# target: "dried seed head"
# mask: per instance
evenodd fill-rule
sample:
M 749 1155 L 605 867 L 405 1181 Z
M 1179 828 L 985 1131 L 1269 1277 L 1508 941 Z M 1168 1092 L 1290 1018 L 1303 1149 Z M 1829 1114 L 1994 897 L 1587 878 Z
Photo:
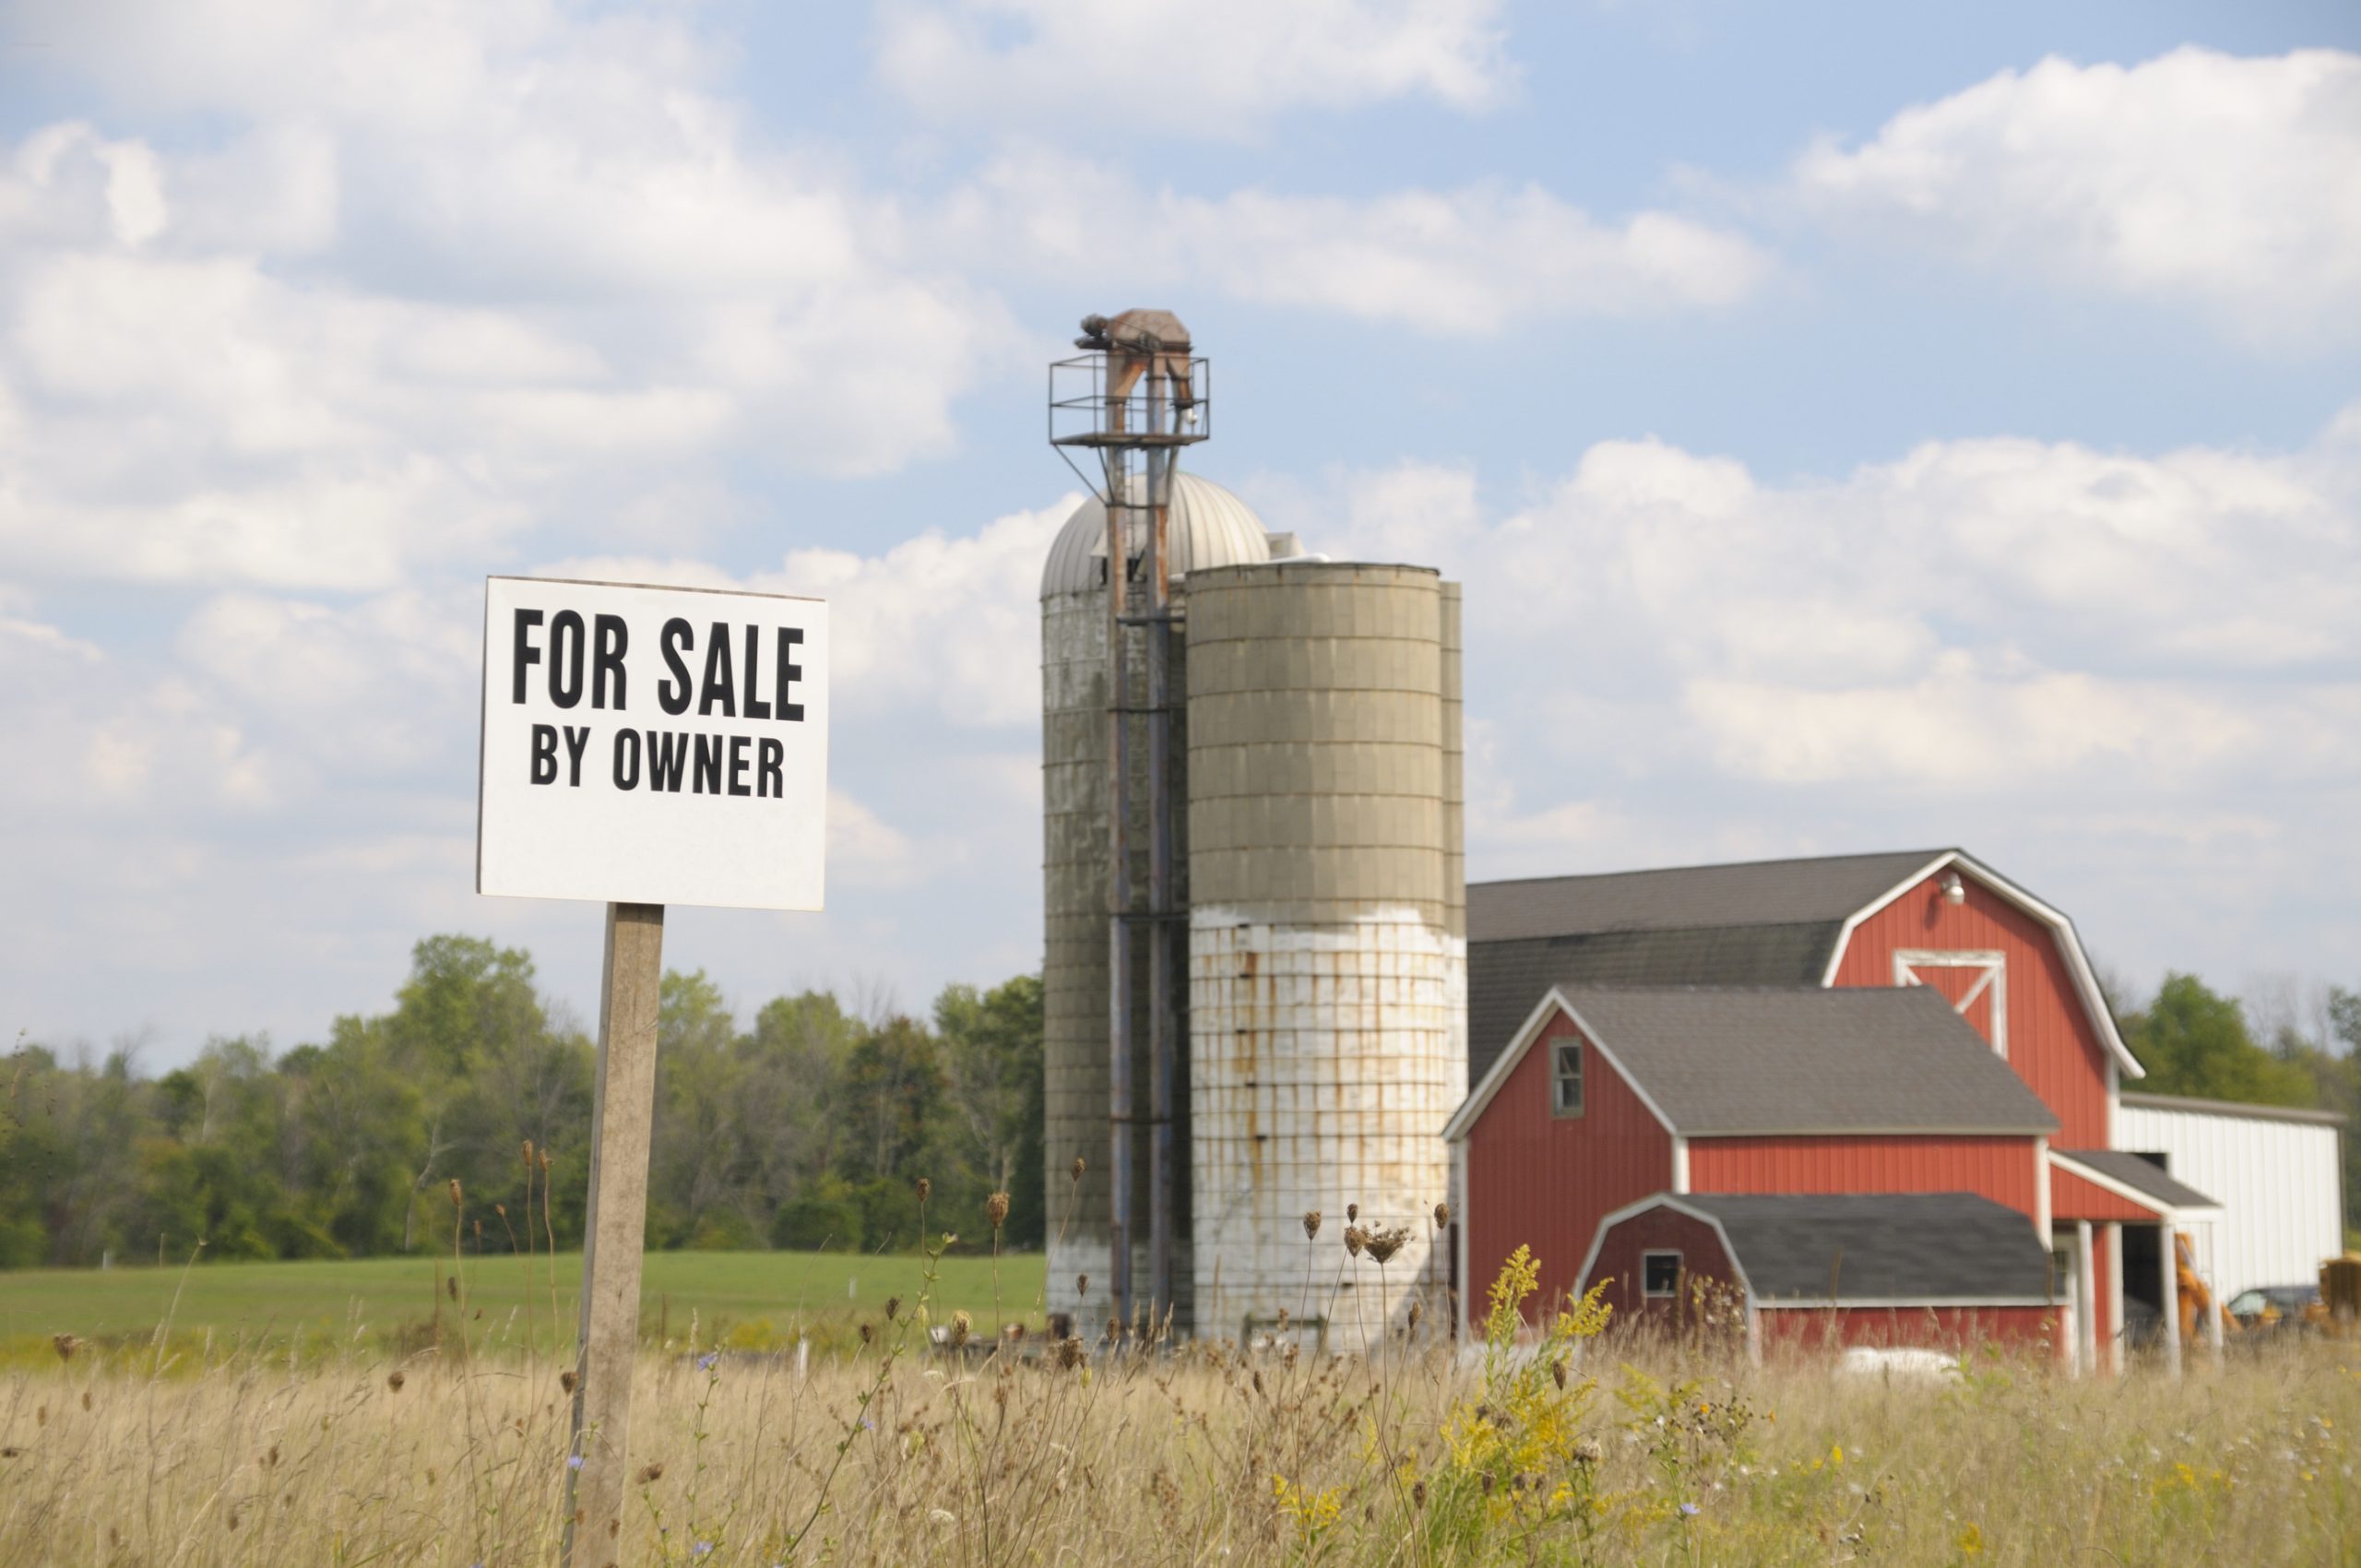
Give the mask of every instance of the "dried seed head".
M 560 1383 L 563 1391 L 570 1395 L 577 1387 L 578 1376 L 576 1371 L 567 1370 L 561 1372 Z
M 396 1368 L 388 1372 L 386 1381 L 388 1391 L 398 1394 L 406 1384 L 406 1374 L 401 1369 Z
M 995 1192 L 988 1197 L 985 1206 L 985 1215 L 990 1225 L 996 1230 L 1003 1225 L 1010 1208 L 1010 1195 L 1004 1192 Z
M 1451 1218 L 1451 1209 L 1448 1202 L 1439 1202 L 1434 1206 L 1433 1218 L 1437 1229 L 1448 1229 Z
M 1348 1203 L 1347 1209 L 1347 1216 L 1348 1222 L 1358 1222 L 1358 1207 L 1357 1203 Z
M 1071 1370 L 1084 1364 L 1087 1358 L 1087 1349 L 1079 1336 L 1071 1336 L 1060 1341 L 1056 1347 L 1055 1358 L 1058 1365 L 1062 1369 Z
M 972 1329 L 972 1318 L 965 1309 L 954 1312 L 951 1326 L 951 1342 L 955 1348 L 964 1347 L 968 1341 Z
M 53 1337 L 53 1347 L 61 1361 L 70 1361 L 80 1348 L 81 1342 L 76 1335 L 69 1333 L 59 1333 Z
M 918 1201 L 922 1204 L 928 1201 L 931 1194 L 931 1179 L 923 1176 L 917 1179 L 915 1185 Z
M 1388 1263 L 1409 1239 L 1407 1229 L 1392 1229 L 1373 1228 L 1365 1234 L 1365 1243 L 1371 1258 L 1382 1266 Z
M 1425 1481 L 1421 1479 L 1414 1482 L 1411 1491 L 1414 1508 L 1422 1510 L 1426 1504 L 1427 1490 Z
M 1604 1453 L 1602 1445 L 1594 1438 L 1584 1438 L 1574 1446 L 1573 1458 L 1577 1464 L 1584 1466 L 1595 1466 L 1603 1460 Z
M 860 1336 L 865 1346 L 873 1342 L 875 1330 L 872 1324 L 864 1321 L 859 1326 Z
M 1348 1253 L 1356 1258 L 1360 1256 L 1369 1239 L 1365 1232 L 1356 1224 L 1348 1225 L 1344 1234 L 1344 1241 Z
M 446 1277 L 445 1281 L 446 1295 L 454 1301 L 458 1301 L 459 1291 L 458 1277 L 455 1274 Z
M 463 1206 L 463 1197 L 461 1182 L 455 1177 L 449 1180 L 448 1189 L 451 1201 L 456 1209 Z
M 890 1295 L 884 1305 L 884 1313 L 886 1319 L 890 1322 L 897 1319 L 901 1300 L 897 1295 Z
M 533 1141 L 528 1138 L 522 1140 L 522 1160 L 528 1169 L 534 1164 L 535 1151 Z
M 640 1485 L 650 1485 L 659 1480 L 664 1473 L 664 1464 L 660 1461 L 652 1461 L 639 1471 L 637 1479 Z
M 1011 1322 L 1003 1325 L 1003 1336 L 1012 1343 L 1023 1340 L 1026 1333 L 1026 1325 L 1021 1322 Z
M 1302 1218 L 1302 1225 L 1308 1241 L 1315 1240 L 1323 1225 L 1323 1216 L 1320 1210 L 1312 1209 L 1305 1212 Z
M 1086 1272 L 1077 1275 L 1077 1289 L 1078 1298 L 1086 1299 L 1090 1276 Z
M 540 1171 L 545 1174 L 550 1170 L 551 1167 L 550 1156 L 545 1148 L 538 1153 L 537 1158 L 538 1165 Z
M 1290 1316 L 1289 1310 L 1282 1304 L 1277 1310 L 1275 1326 L 1278 1333 L 1285 1334 L 1289 1326 Z
M 495 1203 L 494 1206 L 496 1215 L 504 1219 L 506 1216 L 506 1211 L 504 1204 Z
M 1078 1155 L 1073 1160 L 1070 1169 L 1070 1179 L 1077 1183 L 1084 1174 L 1086 1168 L 1085 1159 Z
M 1550 1367 L 1551 1375 L 1556 1387 L 1561 1391 L 1566 1388 L 1568 1381 L 1568 1373 L 1566 1362 L 1561 1359 L 1552 1360 Z
M 1408 1329 L 1415 1330 L 1423 1317 L 1423 1305 L 1421 1301 L 1414 1299 L 1409 1306 L 1406 1317 L 1406 1325 Z
M 1497 1483 L 1495 1476 L 1488 1471 L 1480 1477 L 1480 1486 L 1483 1494 L 1488 1497 L 1493 1493 Z

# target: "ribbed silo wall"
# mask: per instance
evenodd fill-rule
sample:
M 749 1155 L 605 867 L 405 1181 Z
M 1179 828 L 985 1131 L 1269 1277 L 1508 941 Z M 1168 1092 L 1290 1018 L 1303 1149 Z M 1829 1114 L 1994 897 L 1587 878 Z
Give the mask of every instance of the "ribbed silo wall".
M 1080 1327 L 1096 1336 L 1109 1304 L 1110 1143 L 1109 662 L 1107 600 L 1102 589 L 1048 594 L 1043 600 L 1045 955 L 1044 973 L 1045 1211 L 1049 1241 L 1047 1310 L 1076 1314 Z M 1145 1302 L 1150 1284 L 1149 1182 L 1151 1086 L 1147 1013 L 1148 949 L 1153 922 L 1135 922 L 1132 954 L 1133 1132 L 1131 1170 L 1134 1298 Z M 1186 690 L 1185 647 L 1175 634 L 1169 678 L 1175 707 L 1168 777 L 1175 805 L 1174 897 L 1187 905 L 1186 727 L 1178 695 Z M 1184 1092 L 1176 1107 L 1175 1140 L 1182 1163 L 1176 1181 L 1175 1320 L 1184 1330 L 1192 1319 L 1188 1171 L 1189 1110 Z M 1145 738 L 1135 726 L 1129 749 L 1133 809 L 1128 833 L 1134 908 L 1145 910 L 1148 874 Z M 1132 707 L 1147 700 L 1141 634 L 1134 630 L 1128 658 Z M 1177 1076 L 1188 1083 L 1188 1017 L 1185 993 L 1174 1009 Z M 1070 1174 L 1076 1156 L 1086 1163 L 1078 1184 Z M 1077 1287 L 1085 1274 L 1091 1279 L 1086 1298 Z
M 1361 1349 L 1422 1290 L 1430 1321 L 1442 1322 L 1443 1256 L 1428 1218 L 1447 1191 L 1448 1160 L 1440 1132 L 1465 1092 L 1465 945 L 1458 921 L 1453 719 L 1456 660 L 1445 657 L 1452 620 L 1439 574 L 1423 567 L 1299 564 L 1232 567 L 1192 576 L 1189 624 L 1192 1102 L 1197 1332 L 1219 1337 L 1262 1331 L 1283 1307 L 1334 1349 Z M 1411 1239 L 1382 1273 L 1367 1261 L 1344 1268 L 1345 1288 L 1333 1293 L 1347 1204 L 1358 1204 L 1362 1224 L 1406 1227 Z M 1315 1208 L 1326 1218 L 1317 1244 L 1307 1244 L 1300 1218 Z

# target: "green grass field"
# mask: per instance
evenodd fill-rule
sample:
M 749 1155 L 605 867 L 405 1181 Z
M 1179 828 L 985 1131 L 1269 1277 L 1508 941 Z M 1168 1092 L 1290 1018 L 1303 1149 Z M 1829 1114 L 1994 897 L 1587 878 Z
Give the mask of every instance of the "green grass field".
M 185 1271 L 155 1267 L 0 1272 L 0 1340 L 21 1344 L 69 1333 L 101 1344 L 148 1338 L 168 1318 L 176 1344 L 211 1336 L 217 1344 L 377 1345 L 418 1339 L 438 1322 L 447 1335 L 462 1321 L 459 1305 L 447 1295 L 448 1255 L 354 1261 L 199 1265 Z M 694 1317 L 700 1342 L 765 1349 L 792 1343 L 801 1330 L 826 1343 L 851 1332 L 857 1320 L 881 1316 L 889 1296 L 915 1302 L 923 1285 L 924 1260 L 916 1256 L 778 1253 L 650 1253 L 643 1275 L 643 1328 L 651 1343 L 685 1340 Z M 469 1336 L 479 1344 L 523 1347 L 529 1316 L 535 1341 L 550 1345 L 551 1262 L 508 1254 L 466 1259 L 462 1277 Z M 938 1315 L 964 1308 L 982 1325 L 994 1321 L 991 1260 L 963 1256 L 943 1259 L 934 1298 Z M 1003 1257 L 999 1265 L 1000 1317 L 1037 1325 L 1045 1260 L 1038 1253 Z M 578 1253 L 555 1258 L 555 1313 L 571 1338 L 580 1272 Z

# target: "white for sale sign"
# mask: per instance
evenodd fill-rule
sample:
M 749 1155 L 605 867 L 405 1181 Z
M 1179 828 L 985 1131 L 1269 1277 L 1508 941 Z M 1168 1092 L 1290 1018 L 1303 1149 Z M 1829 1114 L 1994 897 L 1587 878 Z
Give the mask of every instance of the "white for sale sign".
M 828 703 L 828 612 L 825 600 L 742 592 L 497 576 L 487 579 L 477 883 L 480 894 L 635 903 L 817 910 L 824 905 Z

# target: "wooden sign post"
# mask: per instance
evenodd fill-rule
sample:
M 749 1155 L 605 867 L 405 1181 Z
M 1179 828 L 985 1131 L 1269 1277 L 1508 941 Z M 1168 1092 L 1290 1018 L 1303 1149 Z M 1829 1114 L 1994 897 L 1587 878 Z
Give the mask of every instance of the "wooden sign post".
M 567 1568 L 612 1568 L 623 1562 L 630 1492 L 629 1421 L 638 1329 L 666 907 L 678 904 L 818 911 L 824 904 L 829 653 L 826 605 L 816 599 L 495 576 L 487 585 L 477 883 L 480 894 L 597 900 L 607 904 L 600 1020 L 563 1560 Z
M 572 1411 L 569 1490 L 563 1562 L 574 1568 L 598 1568 L 619 1560 L 622 1525 L 626 1508 L 629 1420 L 637 1333 L 661 980 L 662 905 L 608 905 L 580 1312 L 579 1349 Z

